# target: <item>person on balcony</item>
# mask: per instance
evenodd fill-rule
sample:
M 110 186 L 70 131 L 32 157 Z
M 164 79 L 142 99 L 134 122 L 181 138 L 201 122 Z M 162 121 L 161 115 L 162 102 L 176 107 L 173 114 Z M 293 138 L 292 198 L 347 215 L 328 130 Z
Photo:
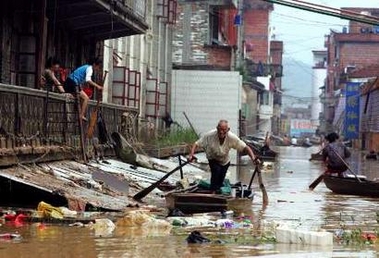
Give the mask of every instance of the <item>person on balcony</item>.
M 47 91 L 51 91 L 55 92 L 64 93 L 65 91 L 61 82 L 57 77 L 59 73 L 60 67 L 60 62 L 56 59 L 51 57 L 47 60 L 45 69 L 41 77 L 41 87 L 46 89 Z
M 188 160 L 193 161 L 195 150 L 199 147 L 204 149 L 208 160 L 211 172 L 210 189 L 215 194 L 223 185 L 224 181 L 230 162 L 229 151 L 233 148 L 240 152 L 247 152 L 251 159 L 256 165 L 260 163 L 260 161 L 253 152 L 249 146 L 237 136 L 231 132 L 227 120 L 220 120 L 216 128 L 206 133 L 198 140 L 193 144 Z
M 85 114 L 88 106 L 89 96 L 83 91 L 82 86 L 83 84 L 87 83 L 91 86 L 96 88 L 101 91 L 103 87 L 93 81 L 92 80 L 92 76 L 94 71 L 99 72 L 102 62 L 100 58 L 95 58 L 89 62 L 89 63 L 79 67 L 70 74 L 65 82 L 64 87 L 65 92 L 74 94 L 74 93 L 78 94 L 82 100 L 82 104 L 80 112 L 80 116 L 83 121 L 87 121 Z

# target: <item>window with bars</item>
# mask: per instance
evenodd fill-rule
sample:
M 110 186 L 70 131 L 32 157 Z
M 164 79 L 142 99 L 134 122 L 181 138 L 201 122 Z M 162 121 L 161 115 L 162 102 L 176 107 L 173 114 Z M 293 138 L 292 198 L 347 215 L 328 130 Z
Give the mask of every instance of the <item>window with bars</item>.
M 25 86 L 31 88 L 35 88 L 37 83 L 36 77 L 37 77 L 37 51 L 37 38 L 35 34 L 21 34 L 13 33 L 11 39 L 11 63 L 10 61 L 11 84 L 22 86 Z
M 114 66 L 113 69 L 113 73 L 112 96 L 112 102 L 115 104 L 122 105 L 130 107 L 139 108 L 140 100 L 141 77 L 141 73 L 137 71 L 121 66 Z
M 175 24 L 177 16 L 177 0 L 158 0 L 157 3 L 157 16 L 163 19 L 165 19 L 168 24 Z
M 159 84 L 157 79 L 147 79 L 146 88 L 147 86 L 146 97 L 146 117 L 150 117 L 155 118 L 166 116 L 165 115 L 168 110 L 167 108 L 168 106 L 168 83 L 166 82 L 159 82 Z

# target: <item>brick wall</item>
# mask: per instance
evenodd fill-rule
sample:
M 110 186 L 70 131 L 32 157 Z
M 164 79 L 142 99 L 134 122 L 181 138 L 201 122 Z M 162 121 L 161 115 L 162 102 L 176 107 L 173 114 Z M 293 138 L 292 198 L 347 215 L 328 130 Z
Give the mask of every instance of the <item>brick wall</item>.
M 217 67 L 228 69 L 230 69 L 232 54 L 231 56 L 232 50 L 230 47 L 214 47 L 210 46 L 206 49 L 207 57 L 207 64 L 210 65 Z
M 262 61 L 265 64 L 268 60 L 269 37 L 268 33 L 269 23 L 269 15 L 270 9 L 261 8 L 259 9 L 245 9 L 243 14 L 244 24 L 244 37 L 245 43 L 247 50 L 247 57 L 256 62 Z
M 281 41 L 272 41 L 271 40 L 270 45 L 271 63 L 281 65 L 282 63 L 283 46 L 283 42 Z
M 366 42 L 368 43 L 342 43 L 340 46 L 340 67 L 343 68 L 350 64 L 354 64 L 359 69 L 371 65 L 379 63 L 379 48 L 378 43 L 372 43 Z
M 173 40 L 173 63 L 206 63 L 207 59 L 207 54 L 204 49 L 204 44 L 209 43 L 209 15 L 208 4 L 202 3 L 182 3 L 178 5 L 178 19 L 175 30 Z
M 216 9 L 212 11 L 207 3 L 182 3 L 178 5 L 178 21 L 175 27 L 175 30 L 173 38 L 173 62 L 176 64 L 202 64 L 211 66 L 222 69 L 230 69 L 232 54 L 232 48 L 229 46 L 225 46 L 211 45 L 210 38 L 210 12 L 216 13 L 221 11 Z M 225 16 L 229 12 L 223 12 L 225 19 L 229 19 L 229 16 Z M 226 22 L 229 20 L 225 20 L 223 24 Z
M 332 89 L 336 89 L 339 85 L 336 85 L 336 78 L 339 78 L 340 74 L 344 72 L 344 68 L 350 65 L 355 65 L 357 70 L 369 66 L 379 63 L 379 35 L 375 34 L 336 34 L 329 37 L 329 42 L 327 43 L 328 51 L 328 75 L 327 80 L 329 85 L 328 92 L 332 92 Z

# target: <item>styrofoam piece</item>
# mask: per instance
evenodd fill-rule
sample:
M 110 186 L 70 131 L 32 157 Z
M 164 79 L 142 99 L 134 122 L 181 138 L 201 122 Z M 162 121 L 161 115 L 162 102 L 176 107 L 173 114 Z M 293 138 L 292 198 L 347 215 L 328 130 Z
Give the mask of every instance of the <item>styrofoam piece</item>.
M 278 243 L 302 244 L 307 245 L 323 245 L 321 246 L 333 245 L 333 234 L 328 232 L 324 232 L 308 231 L 303 230 L 291 229 L 283 227 L 278 227 L 275 231 L 276 239 Z

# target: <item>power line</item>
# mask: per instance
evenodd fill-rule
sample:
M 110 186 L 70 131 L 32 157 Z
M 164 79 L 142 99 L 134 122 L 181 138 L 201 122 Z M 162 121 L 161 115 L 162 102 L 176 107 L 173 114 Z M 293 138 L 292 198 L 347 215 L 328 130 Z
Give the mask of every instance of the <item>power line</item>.
M 318 21 L 314 20 L 305 19 L 298 17 L 295 16 L 278 13 L 273 12 L 272 14 L 277 16 L 284 17 L 284 18 L 297 20 L 290 23 L 299 25 L 299 23 L 297 21 L 302 21 L 304 25 L 312 25 L 316 26 L 316 24 L 319 24 L 319 27 L 334 26 L 338 26 L 343 27 L 347 25 L 345 24 L 331 23 Z
M 290 1 L 280 0 L 263 0 L 263 1 L 281 5 L 294 8 L 312 12 L 326 15 L 336 17 L 343 19 L 354 21 L 367 24 L 374 25 L 379 25 L 379 21 L 378 17 L 373 16 L 369 15 L 365 15 L 354 12 L 347 10 L 342 10 L 326 6 L 314 4 L 312 3 L 295 0 Z

